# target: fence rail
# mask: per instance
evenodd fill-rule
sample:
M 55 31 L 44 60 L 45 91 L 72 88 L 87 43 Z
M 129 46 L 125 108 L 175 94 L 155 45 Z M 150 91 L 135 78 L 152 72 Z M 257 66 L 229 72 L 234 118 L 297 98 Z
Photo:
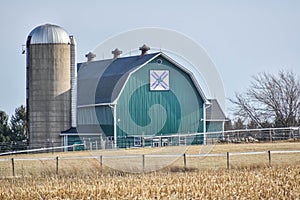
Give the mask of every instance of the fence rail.
M 141 173 L 145 172 L 145 167 L 152 161 L 146 158 L 171 158 L 171 157 L 179 159 L 183 159 L 182 165 L 180 166 L 187 170 L 188 162 L 187 158 L 212 157 L 221 157 L 226 158 L 226 164 L 222 167 L 225 168 L 230 169 L 232 165 L 231 161 L 232 157 L 240 156 L 263 155 L 268 155 L 268 165 L 272 166 L 272 159 L 278 154 L 296 154 L 300 153 L 300 150 L 274 150 L 270 151 L 265 151 L 243 152 L 228 152 L 216 154 L 176 154 L 160 155 L 146 154 L 124 155 L 120 155 L 116 156 L 112 155 L 82 156 L 72 156 L 50 157 L 28 158 L 19 158 L 15 157 L 9 158 L 1 158 L 0 163 L 6 163 L 7 169 L 8 171 L 10 167 L 12 177 L 16 176 L 16 169 L 18 165 L 21 165 L 16 161 L 55 161 L 55 174 L 59 176 L 59 163 L 68 160 L 74 160 L 79 161 L 85 159 L 97 159 L 100 169 L 104 165 L 111 159 L 125 159 L 129 160 L 135 157 L 139 163 L 136 163 L 142 166 Z M 2 173 L 0 176 L 4 176 Z M 3 170 L 4 168 L 0 168 Z M 9 175 L 4 175 L 5 176 Z
M 285 128 L 273 128 L 251 129 L 231 130 L 225 131 L 198 133 L 171 133 L 163 135 L 141 136 L 142 135 L 121 136 L 117 138 L 117 143 L 119 148 L 152 147 L 170 146 L 193 145 L 207 144 L 224 143 L 249 143 L 272 142 L 281 140 L 300 141 L 300 127 L 289 127 Z M 7 155 L 17 151 L 21 153 L 34 152 L 38 149 L 43 152 L 82 150 L 91 150 L 110 149 L 115 148 L 113 137 L 102 137 L 99 133 L 99 137 L 93 136 L 93 138 L 85 137 L 79 137 L 78 140 L 70 142 L 68 146 L 61 147 L 62 143 L 58 143 L 46 142 L 35 144 L 35 146 L 30 146 L 26 143 L 16 143 L 12 142 L 6 143 L 0 142 L 0 155 Z M 75 146 L 70 143 L 81 144 L 81 146 Z M 29 149 L 34 148 L 36 149 Z

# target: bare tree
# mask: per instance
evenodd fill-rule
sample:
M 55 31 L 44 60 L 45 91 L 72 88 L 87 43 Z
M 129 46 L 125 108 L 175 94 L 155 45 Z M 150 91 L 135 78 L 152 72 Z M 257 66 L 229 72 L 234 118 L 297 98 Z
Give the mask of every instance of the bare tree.
M 265 127 L 267 123 L 271 123 L 274 127 L 281 127 L 298 126 L 300 118 L 300 84 L 299 79 L 293 72 L 289 71 L 280 71 L 277 76 L 272 74 L 266 73 L 261 73 L 256 76 L 254 76 L 249 89 L 243 94 L 235 93 L 235 99 L 230 99 L 231 102 L 235 104 L 235 115 L 236 115 L 245 119 L 249 119 L 257 123 L 261 127 Z

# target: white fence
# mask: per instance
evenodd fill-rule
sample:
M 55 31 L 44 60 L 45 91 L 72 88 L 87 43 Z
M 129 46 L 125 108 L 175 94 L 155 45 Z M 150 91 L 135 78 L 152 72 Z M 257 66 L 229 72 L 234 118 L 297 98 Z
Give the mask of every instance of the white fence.
M 132 136 L 132 138 L 118 138 L 118 146 L 121 148 L 127 148 L 149 146 L 155 147 L 166 146 L 170 146 L 191 145 L 222 143 L 242 143 L 265 142 L 271 142 L 281 140 L 300 140 L 300 127 L 290 127 L 286 128 L 274 128 L 254 129 L 250 129 L 232 130 L 220 132 L 192 133 L 179 133 L 167 135 L 162 135 L 148 136 L 142 137 L 138 134 L 136 137 Z M 81 143 L 82 146 L 78 146 L 78 149 L 85 150 L 92 150 L 109 149 L 114 148 L 114 142 L 112 137 L 107 137 L 105 141 L 105 145 L 101 145 L 100 139 L 99 137 L 99 141 L 91 139 L 83 138 L 76 143 Z M 74 150 L 73 145 L 68 146 L 64 147 L 50 147 L 54 144 L 45 143 L 38 145 L 45 148 L 36 149 L 17 151 L 22 153 L 39 151 L 37 152 L 44 152 Z M 0 143 L 0 156 L 10 154 L 15 149 L 25 149 L 29 147 L 23 145 L 18 148 L 18 146 L 11 144 L 4 144 Z M 128 141 L 132 140 L 130 144 L 128 146 Z M 60 146 L 60 144 L 56 144 L 53 146 Z M 138 138 L 140 140 L 135 140 Z
M 279 154 L 284 155 L 293 154 L 297 158 L 299 158 L 298 162 L 300 162 L 300 150 L 274 150 L 272 151 L 265 151 L 243 152 L 229 152 L 214 154 L 169 154 L 165 155 L 153 154 L 146 154 L 124 155 L 103 155 L 79 156 L 41 157 L 37 158 L 33 157 L 29 158 L 13 158 L 15 157 L 8 158 L 4 158 L 0 159 L 0 167 L 1 171 L 0 176 L 20 176 L 20 174 L 16 174 L 15 168 L 21 165 L 19 161 L 25 161 L 32 162 L 36 161 L 41 162 L 47 161 L 51 162 L 53 166 L 55 165 L 55 174 L 59 176 L 59 167 L 61 162 L 69 162 L 73 160 L 72 164 L 76 165 L 77 162 L 79 166 L 83 162 L 87 160 L 94 160 L 98 163 L 96 168 L 94 164 L 95 171 L 102 170 L 103 166 L 109 166 L 112 160 L 115 162 L 121 162 L 115 164 L 119 165 L 124 165 L 125 161 L 133 163 L 139 167 L 139 169 L 135 166 L 131 166 L 131 169 L 135 169 L 135 173 L 139 172 L 142 173 L 150 171 L 155 171 L 147 169 L 147 166 L 153 162 L 152 158 L 153 159 L 161 159 L 173 158 L 176 160 L 180 160 L 183 162 L 176 167 L 180 167 L 184 170 L 189 170 L 189 165 L 188 160 L 192 158 L 210 158 L 217 157 L 224 160 L 224 166 L 220 168 L 225 168 L 229 169 L 232 167 L 238 167 L 240 164 L 235 164 L 231 162 L 235 157 L 256 156 L 264 156 L 263 160 L 265 165 L 272 166 L 272 159 L 277 157 Z M 29 165 L 34 168 L 34 164 Z M 282 160 L 281 158 L 278 160 Z

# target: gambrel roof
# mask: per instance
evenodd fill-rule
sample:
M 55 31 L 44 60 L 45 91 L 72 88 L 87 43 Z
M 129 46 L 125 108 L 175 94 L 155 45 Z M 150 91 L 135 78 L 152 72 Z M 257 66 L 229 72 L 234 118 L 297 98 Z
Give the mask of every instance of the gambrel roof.
M 141 55 L 117 58 L 83 63 L 78 65 L 78 106 L 80 107 L 96 105 L 105 105 L 115 104 L 122 90 L 130 76 L 134 72 L 153 60 L 159 56 L 161 56 L 189 75 L 198 91 L 204 102 L 208 102 L 202 90 L 193 74 L 188 70 L 162 52 L 158 52 L 156 53 L 148 54 L 141 56 Z
M 215 99 L 210 99 L 209 102 L 210 100 L 210 105 L 208 107 L 206 111 L 206 121 L 226 121 L 226 117 L 217 100 Z

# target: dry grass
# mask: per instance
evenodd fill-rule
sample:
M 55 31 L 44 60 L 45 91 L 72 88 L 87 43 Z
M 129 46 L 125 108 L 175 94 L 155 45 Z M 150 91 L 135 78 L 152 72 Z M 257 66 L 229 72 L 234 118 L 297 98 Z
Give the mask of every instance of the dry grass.
M 34 177 L 14 179 L 6 178 L 1 180 L 0 191 L 0 199 L 99 199 L 299 199 L 300 193 L 300 166 L 279 166 L 277 167 L 262 167 L 251 169 L 247 168 L 230 170 L 223 169 L 213 170 L 204 170 L 193 172 L 171 172 L 165 173 L 161 172 L 157 173 L 139 174 L 98 174 L 94 176 L 63 176 L 58 178 L 52 177 Z

